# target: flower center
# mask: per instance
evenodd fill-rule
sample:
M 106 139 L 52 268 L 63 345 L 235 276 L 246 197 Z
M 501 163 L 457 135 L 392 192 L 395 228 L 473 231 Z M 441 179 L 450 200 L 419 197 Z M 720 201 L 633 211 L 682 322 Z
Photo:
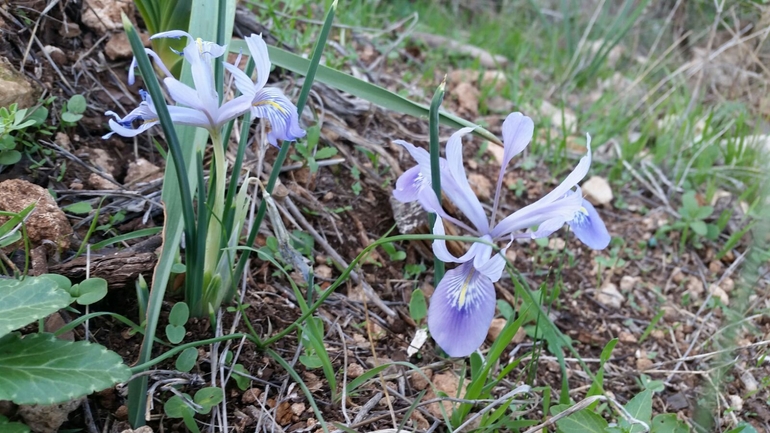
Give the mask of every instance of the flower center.
M 286 109 L 285 109 L 275 102 L 273 101 L 266 100 L 262 100 L 254 103 L 253 104 L 254 107 L 260 106 L 269 105 L 278 110 L 283 114 L 287 113 Z
M 471 268 L 471 270 L 462 285 L 458 300 L 458 305 L 461 309 L 465 305 L 466 301 L 466 297 L 469 286 L 470 281 L 473 276 L 475 272 L 475 268 Z

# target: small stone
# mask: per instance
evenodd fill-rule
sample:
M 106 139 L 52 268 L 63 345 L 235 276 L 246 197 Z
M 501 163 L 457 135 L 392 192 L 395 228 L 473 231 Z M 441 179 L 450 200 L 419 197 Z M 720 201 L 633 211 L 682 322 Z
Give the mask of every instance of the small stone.
M 506 319 L 502 318 L 494 318 L 492 322 L 488 331 L 487 338 L 488 341 L 493 342 L 497 340 L 500 334 L 507 323 Z
M 465 395 L 468 381 L 464 381 L 460 387 L 460 381 L 458 376 L 452 371 L 446 371 L 433 376 L 433 382 L 436 390 L 444 392 L 447 396 L 454 397 Z M 451 413 L 453 404 L 447 400 L 440 403 L 436 402 L 428 405 L 428 410 L 436 417 L 440 419 L 443 417 L 441 406 L 438 404 L 443 404 L 444 412 Z M 425 400 L 431 400 L 437 397 L 432 387 L 426 392 Z
M 749 392 L 753 392 L 757 390 L 759 386 L 759 384 L 750 371 L 746 370 L 741 374 L 740 379 L 744 386 L 745 391 Z
M 113 159 L 105 150 L 98 148 L 91 148 L 87 149 L 89 161 L 97 167 L 113 176 L 115 175 L 115 164 Z
M 636 367 L 638 371 L 644 371 L 650 368 L 653 364 L 653 363 L 649 358 L 645 357 L 641 357 L 636 360 Z
M 17 102 L 19 109 L 30 107 L 36 103 L 38 92 L 26 78 L 23 74 L 20 74 L 4 57 L 0 59 L 0 107 L 5 107 Z
M 262 392 L 259 388 L 250 388 L 244 392 L 241 398 L 242 403 L 251 404 L 255 403 L 258 399 Z
M 735 284 L 733 279 L 729 278 L 725 278 L 720 285 L 720 286 L 725 292 L 729 293 L 735 288 Z
M 681 393 L 676 393 L 666 398 L 666 402 L 669 411 L 678 411 L 689 407 L 689 403 L 685 395 Z
M 105 55 L 112 61 L 130 58 L 134 55 L 133 54 L 126 32 L 119 32 L 112 35 L 106 44 L 104 49 Z
M 709 271 L 713 274 L 718 274 L 722 271 L 723 267 L 723 265 L 721 261 L 717 260 L 714 260 L 709 263 Z
M 665 337 L 665 333 L 664 331 L 659 329 L 655 329 L 649 334 L 657 341 L 662 341 Z
M 504 161 L 504 148 L 500 145 L 496 143 L 492 142 L 487 142 L 487 150 L 493 157 L 498 164 L 502 164 Z
M 67 38 L 74 38 L 80 36 L 82 32 L 78 24 L 70 21 L 69 21 L 59 26 L 59 33 L 62 37 Z
M 67 60 L 67 57 L 63 50 L 54 46 L 48 45 L 44 47 L 44 50 L 51 58 L 57 65 L 64 65 Z
M 722 304 L 726 306 L 729 305 L 729 297 L 725 291 L 720 287 L 716 285 L 711 285 L 709 288 L 709 293 L 714 297 L 719 298 Z
M 56 144 L 64 149 L 68 151 L 71 151 L 72 149 L 71 145 L 71 141 L 69 137 L 66 133 L 62 132 L 57 132 L 54 139 L 55 144 Z
M 365 373 L 364 368 L 360 365 L 356 363 L 352 363 L 348 365 L 347 370 L 347 375 L 349 379 L 351 378 L 355 378 L 359 377 Z
M 300 416 L 306 410 L 306 406 L 305 404 L 300 402 L 301 403 L 295 403 L 291 405 L 290 409 L 293 414 L 297 416 Z
M 581 185 L 581 189 L 586 199 L 594 205 L 605 205 L 610 204 L 613 199 L 613 192 L 607 180 L 598 176 L 593 176 Z
M 104 34 L 108 31 L 122 31 L 122 23 L 121 14 L 124 13 L 129 17 L 134 15 L 134 2 L 121 0 L 84 0 L 82 8 L 81 22 L 88 27 L 93 30 L 100 36 Z
M 686 292 L 689 293 L 692 298 L 697 299 L 701 299 L 704 292 L 704 287 L 702 282 L 698 277 L 691 276 L 687 279 L 686 288 Z
M 163 173 L 162 169 L 143 158 L 140 158 L 135 161 L 130 163 L 127 172 L 124 182 L 127 185 L 131 185 L 137 183 L 146 183 L 163 177 Z
M 34 247 L 41 245 L 45 241 L 51 241 L 60 250 L 67 250 L 70 245 L 70 237 L 73 231 L 65 214 L 58 206 L 47 190 L 39 186 L 20 179 L 10 179 L 0 183 L 0 210 L 8 212 L 18 213 L 33 203 L 37 203 L 27 220 L 26 227 L 28 237 Z M 7 221 L 8 217 L 0 217 L 0 224 Z
M 456 95 L 459 105 L 459 111 L 471 117 L 474 117 L 478 115 L 479 100 L 480 93 L 476 86 L 468 82 L 462 82 L 457 85 L 453 93 Z
M 475 173 L 471 173 L 468 177 L 468 181 L 473 191 L 480 200 L 484 201 L 490 199 L 492 190 L 493 189 L 492 184 L 488 178 L 480 174 Z
M 743 407 L 743 400 L 740 396 L 736 395 L 730 395 L 729 398 L 730 402 L 730 406 L 735 412 L 739 412 L 742 411 Z
M 612 283 L 606 283 L 597 293 L 597 301 L 606 306 L 616 309 L 620 309 L 624 299 L 622 295 L 618 290 L 617 286 Z
M 558 237 L 554 237 L 549 239 L 548 246 L 549 249 L 559 251 L 564 249 L 566 245 L 566 243 L 564 239 Z
M 59 427 L 67 420 L 70 413 L 78 409 L 83 401 L 84 397 L 82 397 L 59 404 L 47 405 L 20 405 L 18 409 L 18 414 L 30 428 L 33 431 L 41 433 L 54 433 L 59 431 Z
M 547 101 L 543 101 L 540 107 L 540 112 L 542 116 L 550 118 L 552 128 L 554 128 L 560 131 L 565 130 L 569 133 L 572 132 L 573 128 L 577 125 L 577 118 L 570 108 L 564 107 L 563 111 L 561 107 L 557 107 Z
M 332 278 L 332 269 L 328 266 L 324 264 L 323 264 L 315 267 L 314 267 L 313 271 L 314 275 L 322 279 L 327 279 L 327 280 Z
M 412 372 L 410 380 L 413 388 L 419 391 L 426 389 L 430 383 L 430 379 L 433 375 L 433 371 L 430 369 L 425 369 L 421 371 L 424 375 L 417 371 Z
M 622 292 L 626 292 L 631 291 L 634 287 L 638 279 L 636 277 L 628 276 L 624 276 L 621 278 L 620 285 L 620 289 Z
M 620 331 L 618 338 L 620 342 L 627 343 L 635 343 L 638 341 L 636 337 L 632 334 L 628 332 L 624 331 L 622 331 L 621 333 Z
M 425 431 L 429 429 L 430 425 L 427 419 L 423 416 L 421 412 L 416 410 L 412 412 L 410 417 L 419 431 Z
M 102 176 L 96 173 L 91 173 L 88 179 L 88 182 L 94 190 L 118 190 L 120 186 Z

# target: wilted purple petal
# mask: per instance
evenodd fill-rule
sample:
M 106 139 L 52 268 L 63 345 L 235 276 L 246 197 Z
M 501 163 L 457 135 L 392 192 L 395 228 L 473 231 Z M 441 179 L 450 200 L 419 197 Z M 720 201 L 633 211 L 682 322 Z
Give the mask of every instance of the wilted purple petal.
M 449 355 L 453 357 L 461 357 L 469 355 L 479 348 L 485 339 L 495 311 L 495 293 L 493 284 L 489 279 L 474 268 L 471 262 L 466 262 L 446 273 L 431 297 L 428 315 L 428 325 L 430 333 L 441 348 Z
M 611 238 L 600 216 L 591 203 L 584 199 L 583 200 L 581 211 L 577 212 L 572 220 L 568 223 L 575 235 L 586 245 L 590 248 L 597 250 L 605 249 L 609 244 Z

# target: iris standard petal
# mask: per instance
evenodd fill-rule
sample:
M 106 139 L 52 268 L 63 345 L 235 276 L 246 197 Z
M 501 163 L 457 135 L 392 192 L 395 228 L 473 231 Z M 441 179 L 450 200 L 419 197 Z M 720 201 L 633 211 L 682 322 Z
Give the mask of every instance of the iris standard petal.
M 190 65 L 190 69 L 195 87 L 195 90 L 202 105 L 201 109 L 205 110 L 211 113 L 215 112 L 219 105 L 219 98 L 214 85 L 213 73 L 210 61 L 208 61 L 202 46 L 193 42 L 188 44 L 183 51 L 185 59 Z
M 299 125 L 298 115 L 296 106 L 278 89 L 272 88 L 263 88 L 256 93 L 252 106 L 252 115 L 255 117 L 266 119 L 270 122 L 271 130 L 267 137 L 270 144 L 277 146 L 277 142 L 285 140 L 293 141 L 304 136 L 306 132 Z
M 481 233 L 485 233 L 489 231 L 489 223 L 486 215 L 476 195 L 470 187 L 463 164 L 462 147 L 462 137 L 475 129 L 471 127 L 467 127 L 459 130 L 452 135 L 446 144 L 447 165 L 452 181 L 442 183 L 442 188 L 453 202 Z
M 485 276 L 472 267 L 472 263 L 467 262 L 447 272 L 432 295 L 428 314 L 428 325 L 430 333 L 439 346 L 449 355 L 453 357 L 460 357 L 469 355 L 479 348 L 485 339 L 495 311 L 495 295 L 493 283 Z
M 517 112 L 509 114 L 502 125 L 502 130 L 504 146 L 504 156 L 502 165 L 504 169 L 510 162 L 512 158 L 520 153 L 525 149 L 532 139 L 534 128 L 534 123 L 532 119 Z
M 403 173 L 396 181 L 396 187 L 393 191 L 393 195 L 395 199 L 403 203 L 409 203 L 418 200 L 418 194 L 420 191 L 424 178 L 421 173 L 419 165 L 416 165 Z
M 568 224 L 577 237 L 588 247 L 597 250 L 605 249 L 609 244 L 611 238 L 600 216 L 593 206 L 587 200 L 583 199 L 582 208 Z
M 266 45 L 261 35 L 252 34 L 251 36 L 245 38 L 246 43 L 251 54 L 251 56 L 255 64 L 255 68 L 257 75 L 255 85 L 256 90 L 262 89 L 266 84 L 268 80 L 271 65 Z

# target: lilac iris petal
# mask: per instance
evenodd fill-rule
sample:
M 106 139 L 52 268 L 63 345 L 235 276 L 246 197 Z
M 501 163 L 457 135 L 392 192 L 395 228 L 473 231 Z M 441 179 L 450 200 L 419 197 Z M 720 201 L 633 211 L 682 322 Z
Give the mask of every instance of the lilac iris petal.
M 441 348 L 449 355 L 453 357 L 468 356 L 483 343 L 495 312 L 495 293 L 492 281 L 474 268 L 471 262 L 466 262 L 455 268 L 448 271 L 436 288 L 432 296 L 428 314 L 428 324 L 431 334 Z
M 271 65 L 268 56 L 267 47 L 260 34 L 244 38 L 255 63 L 257 76 L 256 82 L 252 82 L 246 74 L 235 66 L 227 63 L 223 65 L 230 72 L 235 82 L 235 86 L 244 96 L 248 96 L 252 117 L 266 119 L 270 122 L 271 130 L 267 137 L 269 142 L 276 147 L 279 140 L 293 141 L 304 136 L 306 132 L 300 127 L 297 108 L 279 89 L 263 87 L 266 85 Z
M 446 186 L 442 186 L 450 200 L 463 212 L 478 230 L 482 233 L 488 232 L 489 228 L 488 220 L 484 210 L 468 182 L 463 164 L 462 145 L 462 137 L 471 132 L 474 128 L 469 127 L 460 129 L 451 136 L 446 145 L 447 165 L 453 181 L 448 181 Z
M 611 238 L 600 216 L 591 203 L 584 199 L 581 210 L 577 212 L 572 220 L 567 223 L 578 238 L 586 245 L 590 248 L 597 250 L 605 249 L 609 244 Z

